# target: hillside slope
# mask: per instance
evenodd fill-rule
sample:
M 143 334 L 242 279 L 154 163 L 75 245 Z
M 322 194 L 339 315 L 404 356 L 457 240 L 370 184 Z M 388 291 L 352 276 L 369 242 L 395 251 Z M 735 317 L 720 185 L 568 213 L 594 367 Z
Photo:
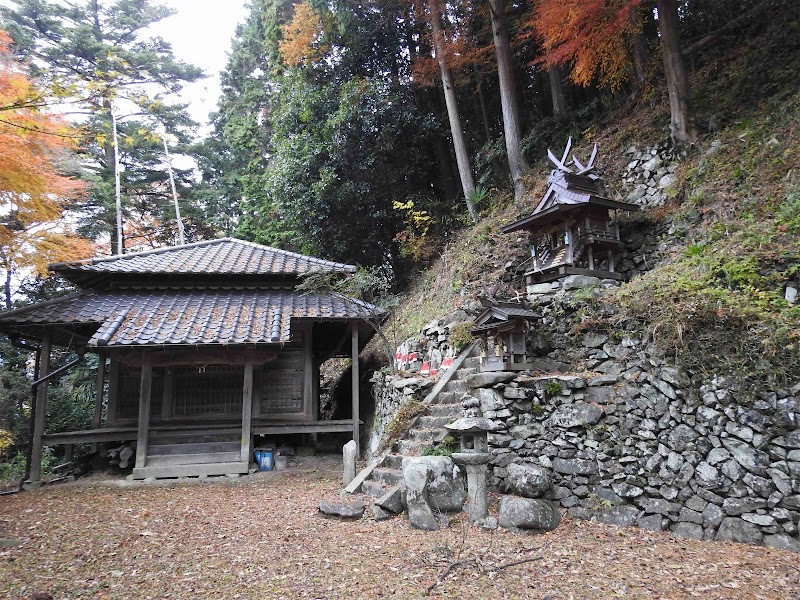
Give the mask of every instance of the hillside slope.
M 629 242 L 637 235 L 651 235 L 658 245 L 658 263 L 596 302 L 587 302 L 581 318 L 597 329 L 635 328 L 647 333 L 659 345 L 683 360 L 750 378 L 765 375 L 791 380 L 800 376 L 800 306 L 794 298 L 800 281 L 800 112 L 798 43 L 787 28 L 776 27 L 761 39 L 717 50 L 692 74 L 696 119 L 707 126 L 687 158 L 679 162 L 664 205 L 645 209 L 629 223 Z M 462 231 L 445 244 L 438 259 L 419 274 L 404 297 L 389 328 L 393 338 L 400 341 L 419 332 L 425 324 L 490 293 L 505 300 L 524 297 L 524 286 L 513 268 L 528 255 L 526 235 L 501 235 L 498 228 L 530 212 L 541 196 L 550 167 L 545 159 L 533 165 L 527 176 L 529 192 L 516 204 L 506 196 L 494 196 L 478 224 Z M 632 145 L 640 149 L 664 143 L 667 130 L 656 125 L 668 122 L 667 98 L 651 98 L 650 105 L 633 101 L 584 130 L 577 140 L 577 155 L 587 154 L 593 142 L 600 144 L 599 165 L 613 198 L 626 199 L 636 186 L 624 179 Z M 551 131 L 556 149 L 566 141 Z

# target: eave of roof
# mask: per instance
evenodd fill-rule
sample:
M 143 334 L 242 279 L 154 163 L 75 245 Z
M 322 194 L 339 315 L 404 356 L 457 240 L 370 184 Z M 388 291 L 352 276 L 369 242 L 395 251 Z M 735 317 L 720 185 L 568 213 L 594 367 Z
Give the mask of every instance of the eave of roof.
M 362 301 L 321 294 L 304 294 L 286 289 L 219 288 L 215 289 L 157 289 L 119 290 L 99 293 L 87 292 L 67 296 L 0 314 L 0 330 L 19 332 L 32 327 L 37 330 L 66 326 L 86 332 L 89 347 L 134 347 L 188 345 L 241 345 L 285 343 L 291 341 L 291 324 L 293 320 L 308 319 L 319 321 L 349 321 L 383 316 L 385 311 Z
M 637 211 L 639 207 L 630 203 L 617 201 L 600 197 L 592 196 L 587 201 L 573 204 L 556 204 L 546 209 L 500 228 L 501 233 L 509 233 L 523 229 L 527 229 L 529 225 L 536 223 L 542 224 L 556 220 L 562 214 L 574 211 L 587 206 L 593 206 L 630 211 Z
M 356 266 L 317 258 L 232 238 L 224 238 L 109 257 L 94 258 L 73 262 L 49 264 L 50 269 L 73 281 L 83 282 L 102 277 L 112 276 L 129 278 L 144 275 L 226 277 L 298 276 L 315 271 L 338 273 L 352 273 L 357 270 Z

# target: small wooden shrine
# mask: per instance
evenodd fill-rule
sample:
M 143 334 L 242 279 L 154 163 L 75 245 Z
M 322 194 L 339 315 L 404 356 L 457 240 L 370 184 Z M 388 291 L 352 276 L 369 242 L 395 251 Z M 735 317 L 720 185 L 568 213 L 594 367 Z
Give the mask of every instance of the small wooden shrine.
M 530 321 L 536 318 L 536 314 L 525 308 L 521 303 L 511 302 L 498 302 L 482 298 L 481 302 L 485 309 L 476 319 L 476 326 L 471 330 L 472 334 L 481 339 L 481 371 L 526 370 L 532 367 L 526 352 L 526 334 Z
M 543 283 L 576 274 L 619 280 L 625 277 L 615 270 L 622 245 L 617 217 L 620 211 L 638 211 L 637 205 L 606 198 L 602 181 L 593 171 L 597 150 L 596 144 L 589 160 L 585 166 L 575 157 L 567 163 L 572 143 L 571 137 L 560 161 L 549 149 L 548 156 L 556 166 L 549 176 L 549 187 L 532 214 L 501 229 L 503 233 L 531 231 L 531 258 L 532 268 L 525 273 L 527 284 Z

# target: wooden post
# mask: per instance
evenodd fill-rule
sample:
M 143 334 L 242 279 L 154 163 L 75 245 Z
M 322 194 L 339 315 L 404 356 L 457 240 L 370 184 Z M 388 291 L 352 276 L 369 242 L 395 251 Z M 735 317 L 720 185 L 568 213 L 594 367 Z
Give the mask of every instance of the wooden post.
M 106 368 L 106 354 L 102 351 L 98 353 L 98 365 L 96 381 L 95 408 L 93 418 L 93 429 L 99 429 L 102 422 L 102 413 L 104 393 L 104 387 Z M 96 452 L 98 448 L 98 443 L 94 441 L 91 445 L 91 451 Z
M 574 250 L 573 237 L 571 227 L 567 227 L 565 233 L 565 241 L 567 245 L 567 255 L 566 260 L 567 264 L 573 264 L 574 260 L 573 254 Z
M 249 464 L 251 453 L 251 431 L 252 409 L 253 387 L 253 374 L 254 366 L 252 361 L 247 361 L 244 366 L 243 394 L 242 415 L 241 450 L 240 461 Z
M 162 401 L 162 412 L 161 416 L 163 420 L 165 420 L 173 416 L 173 408 L 174 396 L 173 392 L 174 388 L 174 377 L 173 368 L 167 367 L 164 373 L 164 379 Z
M 138 424 L 138 431 L 135 468 L 142 468 L 146 466 L 149 429 L 151 396 L 152 382 L 152 366 L 149 357 L 145 357 L 141 369 L 140 390 Z
M 117 418 L 117 408 L 119 392 L 120 362 L 114 358 L 110 356 L 109 377 L 109 392 L 107 405 L 106 426 L 113 426 Z
M 353 439 L 356 445 L 356 457 L 360 456 L 359 423 L 359 385 L 360 381 L 359 366 L 359 340 L 358 321 L 352 322 L 352 348 L 351 352 L 352 358 L 351 372 L 352 376 L 352 408 L 353 430 Z
M 44 433 L 47 407 L 48 381 L 39 384 L 36 391 L 36 409 L 32 444 L 29 482 L 34 486 L 41 486 L 41 475 L 43 444 L 42 438 Z M 39 377 L 42 378 L 50 373 L 50 340 L 49 333 L 44 333 L 40 349 L 40 360 Z
M 303 326 L 303 411 L 307 420 L 316 420 L 316 416 L 314 412 L 313 389 L 314 391 L 313 380 L 314 371 L 313 364 L 313 323 L 307 321 Z

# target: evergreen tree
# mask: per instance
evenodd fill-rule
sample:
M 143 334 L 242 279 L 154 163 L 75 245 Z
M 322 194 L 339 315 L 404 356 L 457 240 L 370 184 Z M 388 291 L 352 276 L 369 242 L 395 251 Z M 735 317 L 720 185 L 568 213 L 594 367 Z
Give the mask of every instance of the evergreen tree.
M 86 116 L 87 137 L 83 145 L 92 166 L 90 180 L 94 183 L 89 200 L 83 207 L 84 221 L 83 231 L 96 237 L 104 233 L 111 237 L 112 252 L 116 252 L 117 231 L 114 204 L 114 158 L 111 111 L 115 111 L 120 122 L 119 150 L 124 170 L 122 174 L 122 188 L 125 198 L 125 233 L 137 245 L 174 242 L 174 219 L 163 156 L 158 153 L 164 129 L 184 144 L 189 142 L 193 123 L 182 106 L 170 102 L 169 96 L 181 90 L 183 84 L 203 77 L 200 69 L 175 59 L 169 44 L 159 37 L 148 37 L 146 28 L 172 14 L 171 10 L 147 0 L 130 0 L 66 2 L 61 0 L 17 0 L 12 7 L 2 7 L 2 16 L 21 56 L 28 58 L 36 76 L 47 83 L 51 92 Z M 178 184 L 185 202 L 191 181 L 188 172 L 177 173 Z M 186 227 L 190 234 L 201 234 L 199 225 Z M 192 210 L 185 210 L 190 219 Z

